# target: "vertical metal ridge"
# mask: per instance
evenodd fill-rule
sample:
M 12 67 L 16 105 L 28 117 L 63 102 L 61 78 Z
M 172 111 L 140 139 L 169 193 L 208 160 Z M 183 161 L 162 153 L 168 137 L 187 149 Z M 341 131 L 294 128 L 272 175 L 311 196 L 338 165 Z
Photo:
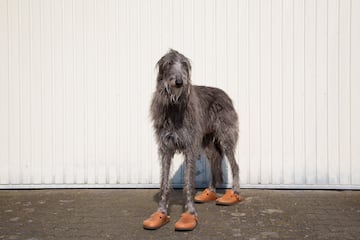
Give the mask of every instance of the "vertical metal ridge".
M 50 115 L 51 121 L 50 125 L 51 127 L 51 151 L 50 155 L 52 160 L 51 165 L 50 181 L 53 185 L 55 182 L 55 119 L 54 115 L 55 105 L 55 101 L 54 103 L 55 95 L 55 76 L 54 71 L 55 73 L 55 68 L 54 64 L 55 60 L 54 33 L 54 21 L 55 23 L 54 16 L 54 3 L 52 3 L 51 2 L 49 11 L 50 11 L 53 17 L 50 24 L 51 31 L 50 29 L 51 53 L 51 57 L 50 55 L 51 61 L 51 88 L 50 86 L 51 92 L 51 100 L 52 98 L 51 105 Z
M 318 12 L 317 14 L 318 8 L 318 1 L 315 1 L 314 19 L 315 23 L 314 22 L 315 29 L 315 33 L 314 37 L 315 37 L 314 41 L 315 45 L 315 53 L 314 51 L 315 59 L 315 71 L 314 75 L 315 85 L 315 99 L 314 97 L 315 103 L 314 102 L 315 110 L 315 182 L 318 183 L 318 134 L 317 130 L 318 122 L 318 105 L 317 107 L 318 102 L 317 97 L 318 87 L 317 85 L 318 81 L 317 76 L 318 72 L 318 68 L 317 59 L 318 59 L 317 52 L 317 44 L 318 28 L 317 24 L 318 24 L 317 18 Z
M 119 1 L 115 1 L 115 7 L 114 5 L 115 11 L 115 22 L 116 20 L 114 38 L 118 41 L 120 42 L 119 35 L 119 5 L 120 5 Z M 116 165 L 115 163 L 116 169 L 116 184 L 120 184 L 121 180 L 120 177 L 120 148 L 117 148 L 116 155 Z M 120 108 L 121 104 L 120 103 L 121 99 L 120 92 L 118 92 L 119 89 L 117 89 L 116 95 L 117 93 L 119 95 L 119 99 L 117 99 L 118 108 Z M 120 122 L 119 114 L 119 110 L 117 108 L 116 114 L 115 116 L 116 120 Z M 115 130 L 118 135 L 120 135 L 120 128 L 118 124 L 117 123 L 117 127 Z M 116 141 L 116 145 L 120 145 L 119 137 L 117 136 L 115 137 Z
M 326 90 L 327 94 L 326 103 L 326 153 L 327 171 L 326 169 L 327 184 L 331 183 L 330 182 L 329 169 L 329 156 L 328 152 L 329 146 L 329 135 L 328 131 L 329 127 L 329 110 L 328 112 L 329 106 L 328 100 L 329 96 L 329 91 L 328 80 L 329 82 L 328 76 L 329 56 L 328 52 L 329 42 L 328 44 L 329 34 L 328 17 L 329 9 L 329 5 L 328 1 L 330 0 L 326 0 Z
M 20 169 L 18 173 L 18 181 L 19 183 L 23 183 L 23 167 L 21 163 L 22 163 L 22 130 L 21 126 L 22 118 L 22 82 L 21 69 L 22 71 L 21 62 L 21 49 L 22 51 L 21 44 L 22 35 L 21 26 L 21 20 L 22 18 L 20 13 L 21 5 L 21 1 L 19 1 L 18 4 L 18 30 L 19 34 L 18 49 L 19 49 L 18 56 L 18 61 L 19 81 L 19 90 L 18 88 L 19 94 L 19 110 L 18 108 L 19 116 L 19 121 L 18 125 L 19 129 L 19 146 L 18 150 L 19 158 L 19 163 L 18 169 Z
M 293 144 L 293 182 L 295 185 L 296 181 L 295 160 L 296 159 L 295 142 L 296 137 L 295 136 L 295 88 L 295 1 L 293 0 L 292 3 L 292 51 L 292 102 L 292 110 L 293 108 L 292 116 L 293 128 L 292 126 Z
M 83 154 L 83 182 L 87 184 L 88 178 L 87 171 L 88 167 L 87 150 L 87 137 L 86 132 L 87 128 L 86 119 L 88 104 L 86 97 L 87 92 L 86 90 L 86 86 L 85 82 L 87 78 L 86 77 L 87 62 L 86 53 L 86 44 L 85 23 L 85 3 L 84 5 L 85 0 L 82 0 L 82 10 L 81 8 L 82 14 L 82 20 L 83 40 L 82 44 L 83 50 L 83 58 L 84 62 L 82 72 L 83 70 L 83 81 L 81 85 L 83 89 L 83 117 L 82 121 L 83 125 L 83 130 L 84 130 L 82 138 L 83 143 L 83 150 L 82 148 Z
M 66 87 L 65 82 L 64 63 L 64 18 L 64 7 L 64 0 L 61 0 L 62 4 L 61 5 L 61 15 L 62 19 L 61 20 L 61 38 L 62 56 L 61 60 L 62 64 L 62 80 L 63 84 L 62 95 L 62 105 L 63 109 L 62 113 L 63 117 L 62 121 L 63 137 L 62 149 L 63 153 L 62 166 L 62 182 L 65 183 L 66 181 L 66 176 L 65 157 L 65 141 L 66 143 L 65 134 L 65 85 Z
M 44 163 L 43 155 L 44 141 L 44 136 L 43 138 L 44 132 L 44 95 L 43 97 L 44 91 L 44 84 L 43 73 L 41 72 L 40 74 L 41 90 L 40 94 L 41 98 L 41 125 L 40 138 L 41 138 L 40 142 L 41 142 L 40 166 L 41 170 L 40 169 L 41 177 L 41 183 L 45 183 L 44 180 L 44 171 L 43 167 Z M 42 2 L 39 3 L 40 13 L 40 41 L 39 39 L 40 45 L 40 66 L 44 67 L 43 66 L 43 43 L 42 39 L 43 29 L 43 19 L 42 15 L 43 9 Z
M 259 150 L 260 148 L 259 155 L 259 160 L 258 179 L 257 183 L 261 183 L 262 175 L 262 157 L 262 140 L 261 142 L 262 134 L 262 129 L 261 125 L 262 117 L 261 104 L 262 106 L 262 100 L 261 95 L 262 97 L 261 90 L 262 75 L 261 72 L 262 67 L 261 60 L 261 55 L 262 51 L 261 44 L 262 39 L 261 28 L 261 0 L 258 0 L 259 6 L 259 20 L 258 18 L 259 24 L 258 28 L 259 36 L 259 51 L 258 55 L 259 59 L 258 61 L 259 67 L 259 80 L 258 78 L 259 84 L 259 89 L 258 87 L 259 95 L 259 110 L 258 108 L 259 114 L 259 138 L 260 136 L 259 143 Z
M 129 159 L 130 153 L 131 150 L 129 144 L 127 147 L 127 152 L 126 161 L 127 165 L 128 173 L 130 172 L 130 163 Z M 128 27 L 130 24 L 130 18 L 131 18 L 130 14 L 130 10 L 129 3 L 131 0 L 126 0 L 127 9 L 127 13 Z M 127 126 L 128 124 L 127 131 L 127 139 L 129 143 L 129 137 L 131 133 L 130 130 L 130 121 L 131 123 L 130 115 L 128 115 L 128 119 Z M 128 57 L 128 62 L 130 62 L 130 49 L 131 43 L 130 34 L 128 34 L 128 48 L 129 53 L 127 59 Z M 128 74 L 127 78 L 129 81 L 130 77 L 130 71 L 131 73 L 130 63 L 127 68 L 127 72 Z M 128 94 L 127 97 L 127 110 L 129 109 L 130 103 L 130 95 Z M 127 183 L 131 183 L 129 174 L 127 174 Z M 131 92 L 130 84 L 129 83 L 128 89 L 128 93 L 129 93 Z M 162 6 L 163 8 L 163 0 L 161 0 Z
M 307 155 L 306 136 L 307 136 L 306 131 L 306 125 L 307 127 L 306 120 L 306 108 L 307 110 L 306 103 L 306 63 L 306 55 L 307 57 L 306 50 L 306 45 L 307 47 L 306 40 L 306 1 L 308 0 L 304 0 L 304 10 L 303 14 L 304 22 L 304 30 L 303 43 L 304 53 L 303 51 L 304 57 L 304 63 L 303 61 L 304 69 L 303 68 L 304 81 L 304 120 L 303 118 L 304 122 L 304 183 L 307 184 Z
M 105 80 L 104 85 L 104 91 L 105 95 L 104 99 L 105 103 L 104 105 L 105 119 L 105 124 L 104 128 L 105 134 L 105 153 L 104 157 L 105 159 L 105 181 L 108 185 L 110 182 L 110 164 L 112 160 L 111 159 L 107 153 L 109 152 L 108 150 L 109 142 L 108 140 L 109 136 L 108 132 L 109 124 L 109 120 L 108 120 L 110 116 L 108 104 L 107 104 L 109 97 L 109 86 L 108 88 L 109 82 L 109 55 L 108 51 L 109 37 L 109 16 L 105 13 L 108 9 L 109 1 L 105 1 L 103 2 L 104 6 L 104 21 L 105 27 L 104 25 L 105 37 L 105 50 L 104 48 L 105 54 L 105 71 L 104 76 Z
M 74 9 L 74 0 L 71 0 L 71 35 L 72 55 L 73 68 L 72 75 L 72 80 L 73 84 L 69 88 L 73 88 L 72 95 L 72 107 L 73 105 L 72 114 L 72 123 L 71 123 L 73 127 L 72 138 L 73 144 L 76 144 L 75 140 L 75 136 L 74 132 L 76 127 L 75 121 L 76 123 L 75 117 L 76 119 L 74 105 L 75 107 L 75 89 L 76 89 L 74 85 L 76 77 L 75 70 L 76 65 L 75 56 L 75 38 Z M 72 153 L 72 165 L 73 171 L 72 175 L 73 179 L 73 183 L 76 183 L 77 179 L 76 162 L 76 158 L 75 149 Z
M 338 117 L 337 115 L 338 123 L 338 140 L 339 140 L 337 145 L 338 151 L 338 177 L 337 175 L 338 180 L 337 180 L 339 185 L 341 183 L 341 179 L 340 177 L 341 173 L 340 169 L 341 151 L 340 136 L 340 130 L 341 126 L 340 121 L 340 96 L 340 86 L 339 82 L 340 78 L 340 34 L 340 0 L 337 0 L 337 11 L 338 17 L 337 22 L 338 20 L 337 35 L 337 58 L 338 56 L 337 66 L 338 71 L 337 78 L 337 88 L 338 100 L 337 98 L 338 104 Z
M 352 117 L 351 119 L 352 113 L 352 107 L 351 109 L 352 103 L 352 98 L 351 85 L 352 87 L 351 80 L 351 75 L 352 67 L 351 69 L 352 49 L 352 43 L 351 39 L 352 35 L 352 0 L 349 0 L 349 47 L 349 94 L 349 152 L 350 150 L 349 159 L 350 157 L 349 166 L 349 170 L 350 168 L 349 175 L 349 181 L 351 185 L 352 183 L 352 170 L 351 172 L 352 166 L 352 130 L 351 132 L 352 126 Z
M 272 42 L 273 34 L 273 30 L 272 32 L 273 26 L 272 27 L 273 19 L 273 10 L 272 8 L 273 4 L 273 0 L 270 0 L 270 86 L 271 84 L 270 91 L 270 127 L 270 153 L 270 165 L 272 166 L 273 162 L 273 140 L 272 136 L 273 132 L 272 125 L 273 127 L 273 93 L 272 89 L 273 83 L 273 66 L 272 62 L 273 52 L 272 48 L 273 40 Z M 272 183 L 273 181 L 273 174 L 272 167 L 270 169 L 270 179 L 269 183 Z
M 33 31 L 32 27 L 33 23 L 32 8 L 32 4 L 29 4 L 29 87 L 30 85 L 31 86 L 32 80 L 32 43 Z M 30 109 L 29 112 L 29 124 L 30 146 L 30 150 L 29 154 L 30 164 L 29 168 L 31 173 L 33 172 L 33 144 L 31 140 L 33 138 L 32 123 L 32 113 L 31 109 L 32 101 L 32 92 L 30 86 L 29 92 Z M 30 174 L 29 181 L 30 183 L 34 183 L 32 174 Z
M 141 17 L 139 13 L 136 17 L 137 24 L 136 29 L 136 51 L 138 58 L 140 55 L 140 50 L 139 52 L 140 44 L 140 29 Z M 137 183 L 140 184 L 141 182 L 140 176 L 142 175 L 138 166 L 140 166 L 141 163 L 139 159 L 140 159 L 140 155 L 138 151 L 136 151 L 135 157 L 136 155 L 137 171 Z M 136 100 L 136 108 L 140 109 L 140 104 L 139 100 L 143 98 L 143 94 L 140 99 L 138 97 Z M 137 9 L 140 9 L 140 0 L 135 0 Z M 138 127 L 136 131 L 136 137 L 138 141 L 140 132 Z M 139 80 L 140 78 L 140 74 L 138 70 L 136 73 L 136 76 Z M 137 124 L 137 126 L 140 126 L 140 122 L 138 117 L 136 120 Z M 171 34 L 171 35 L 173 39 L 173 34 Z M 172 25 L 174 22 L 175 21 L 172 21 Z
M 95 72 L 94 76 L 95 86 L 95 106 L 94 104 L 95 109 L 94 111 L 96 115 L 98 114 L 98 99 L 99 101 L 98 85 L 99 75 L 98 77 L 99 71 L 99 63 L 98 65 L 99 57 L 99 42 L 98 38 L 96 38 L 95 43 L 96 45 L 95 50 L 96 66 L 94 70 Z M 94 123 L 95 131 L 95 138 L 94 140 L 95 144 L 94 149 L 95 147 L 95 175 L 94 180 L 95 178 L 95 184 L 99 184 L 99 173 L 98 162 L 99 160 L 98 151 L 98 123 L 99 125 L 97 116 L 95 116 L 94 117 L 95 125 Z M 94 3 L 94 33 L 96 33 L 98 29 L 96 24 L 98 19 L 97 11 L 98 9 L 97 4 L 98 0 L 95 0 Z
M 8 125 L 7 138 L 7 145 L 8 157 L 7 162 L 8 162 L 7 166 L 8 168 L 7 173 L 8 171 L 7 182 L 10 183 L 11 183 L 11 179 L 10 160 L 10 133 L 11 135 L 10 130 L 9 124 L 10 122 L 10 49 L 10 29 L 9 10 L 9 0 L 7 0 L 7 36 L 8 52 L 7 57 L 8 63 L 7 68 L 8 66 L 8 71 L 7 88 L 8 86 L 7 93 L 7 102 L 8 100 L 7 107 L 7 121 Z
M 283 47 L 284 41 L 284 4 L 283 0 L 281 0 L 281 39 L 280 37 L 281 44 L 280 65 L 281 71 L 280 69 L 281 87 L 281 98 L 282 102 L 281 107 L 281 120 L 282 124 L 281 131 L 281 163 L 282 167 L 281 174 L 280 183 L 284 184 L 284 131 L 284 123 L 283 125 L 284 117 L 284 61 L 284 45 Z
M 84 28 L 83 35 L 84 33 L 83 39 L 84 53 L 83 51 L 84 57 L 84 70 L 83 68 L 84 74 L 84 80 L 83 84 L 84 92 L 84 183 L 87 184 L 89 183 L 89 158 L 88 145 L 89 139 L 88 141 L 89 136 L 88 132 L 89 130 L 87 118 L 88 116 L 88 111 L 89 105 L 87 97 L 88 93 L 88 86 L 85 80 L 87 79 L 88 60 L 87 55 L 87 51 L 85 51 L 87 48 L 87 34 L 85 33 L 87 29 L 85 19 L 87 19 L 87 12 L 85 9 L 85 3 L 84 5 L 85 0 L 82 0 L 83 6 L 83 30 Z
M 249 6 L 249 1 L 251 0 L 246 0 L 247 2 L 247 43 L 247 77 L 248 85 L 247 83 L 248 103 L 248 126 L 249 131 L 248 142 L 250 143 L 251 135 L 250 126 L 250 115 L 251 111 L 250 104 L 250 98 L 249 94 L 250 90 L 249 73 L 250 71 L 249 58 L 249 38 L 250 28 Z M 251 175 L 250 161 L 251 155 L 250 157 L 251 149 L 250 145 L 249 143 L 249 150 L 248 148 L 249 153 L 248 166 L 248 181 L 246 182 L 250 183 Z

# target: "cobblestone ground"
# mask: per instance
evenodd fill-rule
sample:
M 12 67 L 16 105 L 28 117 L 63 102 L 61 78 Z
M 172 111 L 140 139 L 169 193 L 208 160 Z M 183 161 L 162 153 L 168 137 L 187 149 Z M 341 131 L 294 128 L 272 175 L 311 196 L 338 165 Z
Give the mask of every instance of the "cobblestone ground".
M 247 239 L 251 240 L 260 239 L 360 239 L 360 191 L 321 191 L 265 190 L 243 190 L 244 201 L 234 206 L 217 206 L 213 203 L 196 205 L 200 221 L 197 227 L 193 232 L 174 232 L 174 225 L 182 211 L 182 190 L 174 190 L 171 195 L 171 204 L 170 208 L 171 222 L 160 229 L 154 231 L 144 230 L 141 223 L 156 209 L 159 196 L 157 189 L 128 189 L 76 190 L 0 190 L 0 239 L 27 239 L 31 240 L 44 239 L 146 239 Z M 220 194 L 225 191 L 221 189 Z

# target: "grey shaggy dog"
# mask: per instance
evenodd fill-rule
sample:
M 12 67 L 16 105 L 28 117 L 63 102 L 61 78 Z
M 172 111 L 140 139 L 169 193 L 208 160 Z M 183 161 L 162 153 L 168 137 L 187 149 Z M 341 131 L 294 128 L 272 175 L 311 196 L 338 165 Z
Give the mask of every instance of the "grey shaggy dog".
M 209 189 L 215 191 L 216 184 L 223 182 L 221 165 L 222 159 L 226 156 L 231 166 L 233 181 L 233 189 L 237 195 L 240 191 L 239 180 L 239 169 L 234 155 L 238 137 L 238 118 L 230 98 L 225 92 L 217 88 L 191 85 L 191 65 L 189 59 L 177 51 L 171 49 L 157 62 L 158 72 L 156 89 L 151 104 L 151 115 L 158 145 L 161 162 L 161 196 L 158 210 L 166 214 L 168 209 L 169 195 L 171 184 L 169 178 L 171 160 L 176 152 L 181 153 L 185 156 L 184 165 L 185 163 L 184 189 L 186 200 L 185 208 L 187 212 L 197 215 L 194 204 L 195 182 L 195 162 L 201 154 L 205 154 L 210 162 L 211 174 Z

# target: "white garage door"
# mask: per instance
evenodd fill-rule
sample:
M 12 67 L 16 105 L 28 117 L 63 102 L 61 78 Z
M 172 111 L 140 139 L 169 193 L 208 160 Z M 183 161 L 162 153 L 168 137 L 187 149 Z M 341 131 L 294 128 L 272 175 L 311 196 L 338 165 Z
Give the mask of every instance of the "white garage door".
M 181 51 L 193 61 L 193 84 L 216 86 L 224 89 L 232 98 L 240 117 L 240 138 L 237 155 L 241 171 L 241 187 L 327 188 L 360 188 L 360 1 L 356 0 L 253 0 L 85 0 L 30 0 L 0 0 L 0 188 L 55 187 L 157 187 L 159 183 L 159 163 L 148 111 L 156 77 L 155 63 L 170 47 Z M 204 185 L 210 175 L 203 157 L 197 164 L 197 186 Z M 173 183 L 181 186 L 183 173 L 180 158 L 176 156 L 173 167 Z M 225 163 L 224 170 L 227 174 L 227 184 L 231 184 L 230 172 Z

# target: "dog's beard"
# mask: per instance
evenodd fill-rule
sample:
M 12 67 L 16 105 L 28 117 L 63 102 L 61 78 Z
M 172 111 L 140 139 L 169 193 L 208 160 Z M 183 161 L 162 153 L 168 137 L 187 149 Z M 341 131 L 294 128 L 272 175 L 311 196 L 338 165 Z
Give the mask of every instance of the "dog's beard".
M 169 96 L 171 102 L 173 103 L 177 103 L 183 92 L 183 87 L 177 88 L 176 87 L 174 88 L 170 87 L 168 83 L 165 82 L 165 89 L 167 93 Z

